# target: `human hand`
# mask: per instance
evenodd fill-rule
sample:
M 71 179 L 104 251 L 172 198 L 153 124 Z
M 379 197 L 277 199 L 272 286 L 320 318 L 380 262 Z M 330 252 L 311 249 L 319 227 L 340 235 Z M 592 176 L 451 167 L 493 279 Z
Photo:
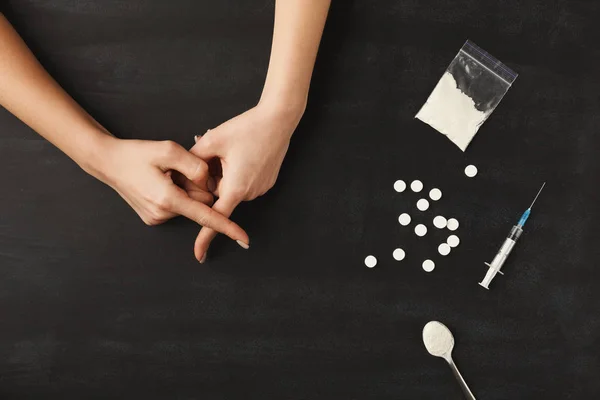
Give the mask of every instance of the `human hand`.
M 209 131 L 201 137 L 190 151 L 212 165 L 216 162 L 218 167 L 216 172 L 214 193 L 219 197 L 213 206 L 214 210 L 225 216 L 229 217 L 240 202 L 252 200 L 266 193 L 275 184 L 292 135 L 302 114 L 281 112 L 259 105 Z M 196 258 L 203 263 L 210 244 L 217 232 L 209 227 L 203 227 L 197 237 L 194 248 Z
M 243 247 L 247 247 L 249 239 L 245 231 L 227 218 L 209 207 L 213 199 L 207 188 L 209 180 L 208 165 L 203 161 L 190 153 L 176 143 L 168 141 L 157 142 L 153 141 L 123 140 L 105 135 L 96 157 L 96 163 L 88 163 L 87 171 L 114 189 L 136 212 L 147 225 L 156 225 L 162 223 L 175 216 L 182 215 L 200 224 L 225 234 L 239 243 Z

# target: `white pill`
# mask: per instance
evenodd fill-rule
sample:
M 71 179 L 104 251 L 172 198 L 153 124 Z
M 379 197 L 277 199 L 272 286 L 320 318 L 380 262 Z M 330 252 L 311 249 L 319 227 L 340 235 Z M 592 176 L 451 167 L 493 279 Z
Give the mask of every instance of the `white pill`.
M 441 255 L 445 256 L 449 254 L 451 250 L 451 248 L 447 243 L 443 243 L 438 246 L 438 251 Z
M 393 258 L 398 261 L 400 261 L 404 259 L 405 257 L 405 252 L 403 249 L 399 248 L 398 248 L 393 251 Z
M 370 255 L 365 258 L 365 264 L 368 268 L 372 268 L 376 266 L 377 262 L 377 261 L 376 257 Z
M 425 236 L 427 232 L 427 228 L 426 226 L 422 224 L 418 224 L 415 228 L 415 234 L 420 237 L 421 237 Z
M 407 187 L 406 183 L 402 180 L 397 180 L 394 184 L 394 190 L 397 192 L 403 192 L 406 188 Z
M 410 224 L 411 220 L 410 214 L 404 213 L 399 216 L 398 220 L 401 225 L 406 226 Z
M 424 271 L 429 272 L 433 271 L 435 267 L 435 263 L 431 260 L 428 259 L 423 262 L 422 267 Z
M 414 180 L 411 184 L 411 190 L 414 192 L 421 192 L 421 191 L 423 188 L 423 184 L 422 182 L 418 180 Z
M 442 193 L 440 189 L 434 188 L 435 189 L 431 189 L 429 193 L 429 198 L 430 196 L 431 200 L 436 201 L 440 200 L 442 196 Z
M 477 168 L 473 165 L 468 165 L 465 169 L 465 171 L 464 171 L 467 177 L 471 177 L 471 178 L 476 176 L 478 172 Z
M 433 223 L 436 228 L 441 229 L 445 228 L 447 225 L 447 221 L 445 217 L 441 216 L 437 216 L 433 219 Z
M 447 228 L 452 231 L 453 231 L 457 230 L 459 226 L 459 222 L 454 218 L 450 218 L 447 222 Z
M 454 248 L 458 246 L 460 242 L 460 240 L 458 236 L 454 235 L 450 235 L 447 239 L 447 243 L 450 247 Z
M 420 199 L 417 203 L 417 208 L 421 211 L 425 211 L 429 208 L 429 204 L 428 200 L 424 199 Z

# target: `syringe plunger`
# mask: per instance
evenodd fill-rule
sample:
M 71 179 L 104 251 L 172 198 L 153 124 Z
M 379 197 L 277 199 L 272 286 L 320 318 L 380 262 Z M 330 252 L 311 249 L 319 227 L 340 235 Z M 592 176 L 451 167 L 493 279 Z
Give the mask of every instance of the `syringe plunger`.
M 512 228 L 508 236 L 503 244 L 490 264 L 486 263 L 489 269 L 484 278 L 479 284 L 484 288 L 489 289 L 489 285 L 492 280 L 495 276 L 498 273 L 502 274 L 501 269 L 502 267 L 523 231 L 518 225 Z

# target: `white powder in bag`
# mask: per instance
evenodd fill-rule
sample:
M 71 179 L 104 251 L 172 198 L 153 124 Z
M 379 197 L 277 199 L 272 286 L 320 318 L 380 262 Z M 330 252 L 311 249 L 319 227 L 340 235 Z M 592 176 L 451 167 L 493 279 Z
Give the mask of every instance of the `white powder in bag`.
M 479 128 L 493 110 L 486 112 L 479 111 L 475 106 L 474 101 L 460 90 L 452 74 L 446 71 L 419 112 L 417 113 L 416 118 L 426 123 L 441 133 L 445 135 L 464 152 L 477 132 Z

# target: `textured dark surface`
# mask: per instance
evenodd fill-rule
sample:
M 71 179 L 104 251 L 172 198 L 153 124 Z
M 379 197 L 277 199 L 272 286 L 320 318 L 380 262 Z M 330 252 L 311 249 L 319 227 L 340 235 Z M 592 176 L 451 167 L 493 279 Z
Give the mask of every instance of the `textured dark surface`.
M 196 264 L 191 250 L 197 227 L 183 219 L 148 229 L 116 194 L 80 171 L 72 162 L 4 111 L 0 113 L 0 398 L 294 399 L 461 399 L 461 392 L 444 361 L 430 357 L 421 343 L 421 328 L 435 318 L 447 324 L 456 336 L 455 359 L 478 399 L 588 399 L 600 396 L 599 192 L 600 56 L 598 20 L 600 3 L 593 1 L 334 1 L 315 74 L 309 108 L 295 136 L 276 189 L 263 198 L 239 207 L 233 217 L 249 232 L 253 246 L 247 253 L 222 237 L 214 245 L 207 266 Z M 6 13 L 51 73 L 101 122 L 120 137 L 176 140 L 189 147 L 193 136 L 247 109 L 258 100 L 268 60 L 273 10 L 271 1 L 117 0 L 13 0 L 6 3 Z M 413 117 L 467 37 L 521 74 L 464 155 L 447 139 Z M 489 292 L 476 285 L 511 226 L 544 180 L 549 181 L 516 251 Z M 445 259 L 435 249 L 446 235 L 432 229 L 422 240 L 395 221 L 404 210 L 428 224 L 436 213 L 459 218 L 461 246 Z M 441 188 L 445 196 L 425 213 L 417 214 L 414 194 L 396 195 L 391 186 L 399 178 Z M 480 167 L 477 179 L 467 180 L 462 170 L 470 162 Z M 437 269 L 428 275 L 419 266 L 426 256 L 437 261 Z M 397 264 L 390 255 L 397 245 L 407 250 L 406 260 Z M 373 271 L 363 267 L 366 254 L 375 254 L 380 262 Z

